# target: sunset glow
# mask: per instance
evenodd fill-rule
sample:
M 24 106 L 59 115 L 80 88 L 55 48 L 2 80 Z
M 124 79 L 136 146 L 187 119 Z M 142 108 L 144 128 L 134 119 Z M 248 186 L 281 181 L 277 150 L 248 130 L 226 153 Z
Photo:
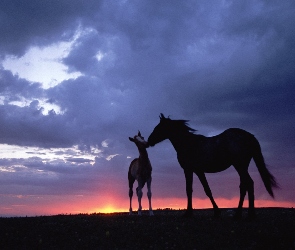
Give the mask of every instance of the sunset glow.
M 104 213 L 127 212 L 129 211 L 129 201 L 128 197 L 116 197 L 117 202 L 111 202 L 115 199 L 99 199 L 94 196 L 70 196 L 64 197 L 65 199 L 61 200 L 59 196 L 46 196 L 42 197 L 19 197 L 19 203 L 8 206 L 0 205 L 0 216 L 29 216 L 44 215 L 67 214 L 80 214 Z M 186 209 L 186 197 L 182 198 L 167 198 L 162 199 L 156 198 L 152 200 L 153 210 L 169 208 L 178 210 L 179 209 Z M 256 207 L 295 207 L 295 202 L 289 202 L 270 200 L 255 200 Z M 229 199 L 217 198 L 215 200 L 220 208 L 236 208 L 238 203 L 238 198 Z M 193 198 L 193 207 L 197 209 L 213 208 L 209 200 L 210 199 L 203 199 Z M 143 210 L 148 210 L 148 202 L 145 196 L 142 201 Z M 138 206 L 137 197 L 133 201 L 133 212 L 136 213 Z M 247 208 L 249 202 L 245 199 L 244 208 Z
M 186 198 L 181 199 L 177 199 L 173 198 L 174 199 L 156 199 L 152 200 L 153 208 L 154 210 L 159 209 L 164 209 L 166 208 L 178 210 L 179 209 L 185 209 L 187 201 Z M 122 204 L 126 205 L 125 207 L 119 206 L 115 206 L 111 204 L 99 206 L 92 210 L 86 210 L 82 213 L 104 213 L 125 212 L 129 212 L 129 204 L 128 200 L 122 200 Z M 295 202 L 283 202 L 268 200 L 255 200 L 256 207 L 295 207 Z M 220 208 L 236 208 L 239 200 L 236 198 L 229 200 L 221 198 L 217 198 L 216 201 Z M 203 209 L 212 208 L 211 202 L 207 199 L 205 200 L 199 199 L 193 199 L 194 209 Z M 133 202 L 133 212 L 136 212 L 138 207 L 137 198 Z M 148 210 L 148 202 L 142 201 L 143 210 Z M 247 208 L 249 202 L 246 200 L 243 208 Z

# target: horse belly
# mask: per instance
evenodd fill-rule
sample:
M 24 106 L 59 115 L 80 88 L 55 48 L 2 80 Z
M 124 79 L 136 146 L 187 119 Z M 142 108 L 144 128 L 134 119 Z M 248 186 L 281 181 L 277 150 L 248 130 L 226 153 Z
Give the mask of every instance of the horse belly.
M 197 158 L 195 163 L 194 165 L 196 169 L 197 170 L 201 170 L 202 172 L 209 173 L 214 173 L 223 171 L 230 167 L 232 164 L 232 163 L 229 156 L 228 158 L 226 153 L 222 153 L 210 154 L 204 152 L 201 157 L 201 155 Z
M 225 170 L 231 166 L 231 164 L 227 164 L 223 163 L 224 164 L 218 164 L 210 165 L 212 164 L 204 165 L 204 167 L 202 167 L 203 171 L 203 172 L 208 173 L 214 173 L 221 172 Z

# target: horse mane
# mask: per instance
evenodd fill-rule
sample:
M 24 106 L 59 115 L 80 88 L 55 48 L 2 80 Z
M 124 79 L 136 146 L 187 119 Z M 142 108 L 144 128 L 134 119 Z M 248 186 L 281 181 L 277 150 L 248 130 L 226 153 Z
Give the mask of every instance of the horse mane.
M 170 119 L 169 115 L 167 118 L 161 113 L 159 117 L 160 117 L 160 121 L 168 121 L 174 125 L 174 126 L 180 130 L 184 131 L 182 132 L 187 132 L 193 134 L 197 131 L 198 130 L 196 130 L 192 128 L 188 125 L 189 120 L 174 120 Z
M 188 125 L 189 120 L 175 120 L 171 120 L 168 118 L 170 121 L 174 121 L 173 122 L 175 125 L 177 127 L 183 131 L 186 132 L 194 134 L 197 130 L 196 130 L 192 128 Z

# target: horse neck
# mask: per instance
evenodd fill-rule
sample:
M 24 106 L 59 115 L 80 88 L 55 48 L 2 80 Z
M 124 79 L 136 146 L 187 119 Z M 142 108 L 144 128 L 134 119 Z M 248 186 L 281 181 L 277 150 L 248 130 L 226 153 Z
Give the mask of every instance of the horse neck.
M 185 132 L 176 133 L 172 133 L 168 138 L 177 152 L 178 152 L 185 149 L 188 141 L 187 142 L 187 138 L 193 135 L 193 134 L 190 133 L 185 131 Z

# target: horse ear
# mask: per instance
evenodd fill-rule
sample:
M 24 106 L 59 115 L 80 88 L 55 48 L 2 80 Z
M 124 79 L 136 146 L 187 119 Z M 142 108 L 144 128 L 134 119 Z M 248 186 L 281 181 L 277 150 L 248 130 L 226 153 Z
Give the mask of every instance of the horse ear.
M 161 118 L 159 119 L 165 119 L 165 117 L 162 112 L 159 117 Z
M 134 139 L 130 137 L 129 136 L 129 140 L 133 142 L 134 142 Z
M 141 136 L 141 134 L 139 130 L 138 131 L 138 136 L 142 137 Z

